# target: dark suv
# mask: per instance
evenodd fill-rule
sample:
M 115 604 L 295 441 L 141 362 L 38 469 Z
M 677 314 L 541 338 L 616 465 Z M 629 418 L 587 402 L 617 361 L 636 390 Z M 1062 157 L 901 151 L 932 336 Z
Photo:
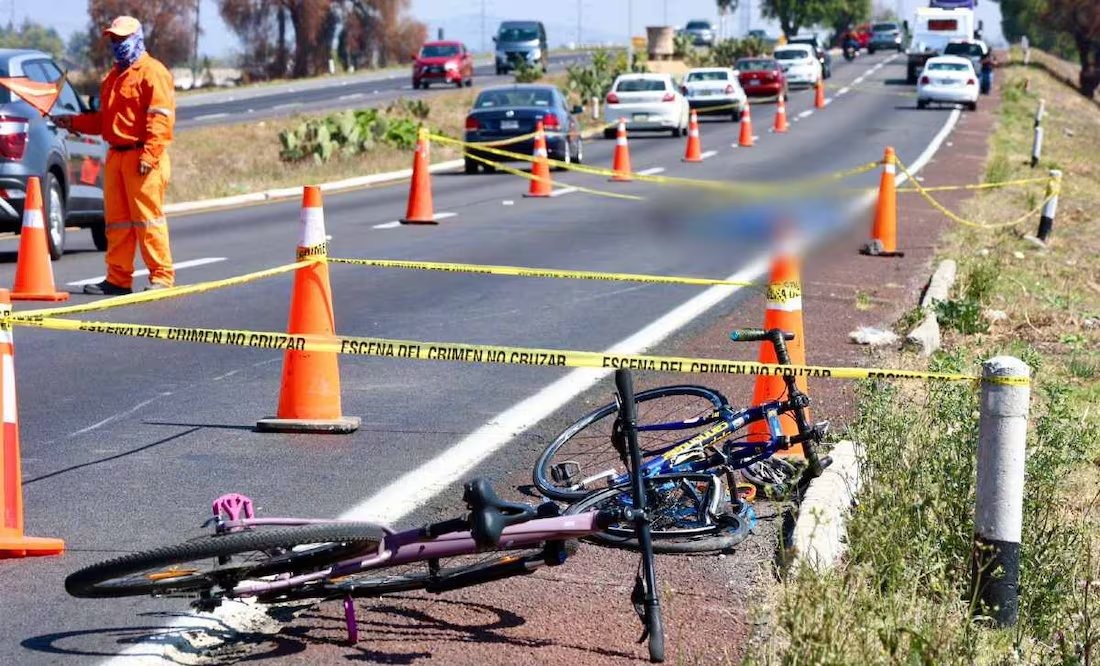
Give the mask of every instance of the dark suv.
M 38 176 L 42 185 L 44 213 L 51 259 L 59 259 L 64 251 L 66 225 L 90 228 L 95 246 L 99 250 L 106 249 L 104 216 L 103 168 L 108 148 L 102 138 L 75 134 L 59 128 L 35 109 L 0 86 L 0 230 L 20 231 L 27 180 L 29 176 Z M 62 78 L 63 72 L 47 54 L 36 50 L 0 49 L 0 77 L 26 77 L 33 81 L 49 83 Z M 70 115 L 91 110 L 66 80 L 51 114 L 56 116 Z M 89 101 L 93 108 L 99 102 L 93 97 Z

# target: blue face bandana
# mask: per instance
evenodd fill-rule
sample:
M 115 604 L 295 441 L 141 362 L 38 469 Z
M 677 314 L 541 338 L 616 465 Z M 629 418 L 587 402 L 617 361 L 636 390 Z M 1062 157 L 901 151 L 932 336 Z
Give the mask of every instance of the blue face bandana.
M 121 69 L 125 69 L 133 65 L 137 60 L 145 51 L 143 32 L 140 27 L 138 30 L 121 41 L 111 43 L 113 53 L 117 67 Z

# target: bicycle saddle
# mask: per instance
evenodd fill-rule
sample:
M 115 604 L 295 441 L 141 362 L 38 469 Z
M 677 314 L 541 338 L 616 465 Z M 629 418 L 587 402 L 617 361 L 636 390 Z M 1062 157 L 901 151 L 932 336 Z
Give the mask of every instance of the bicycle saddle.
M 498 497 L 487 479 L 479 477 L 472 480 L 464 485 L 463 499 L 470 510 L 471 533 L 476 543 L 482 548 L 498 545 L 503 528 L 531 520 L 538 515 L 537 509 L 526 504 L 503 501 Z

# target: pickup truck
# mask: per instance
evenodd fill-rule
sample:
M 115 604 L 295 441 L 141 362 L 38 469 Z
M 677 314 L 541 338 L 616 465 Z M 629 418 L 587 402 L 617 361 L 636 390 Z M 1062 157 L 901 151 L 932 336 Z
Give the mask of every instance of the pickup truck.
M 930 7 L 917 8 L 909 49 L 907 53 L 907 83 L 915 85 L 927 59 L 942 54 L 948 43 L 954 40 L 974 38 L 976 28 L 974 11 L 965 8 L 949 9 Z

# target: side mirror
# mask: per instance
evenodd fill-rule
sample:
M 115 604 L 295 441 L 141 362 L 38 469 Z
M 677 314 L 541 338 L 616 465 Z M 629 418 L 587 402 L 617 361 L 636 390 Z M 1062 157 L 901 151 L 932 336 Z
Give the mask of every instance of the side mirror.
M 907 34 L 909 30 L 909 25 L 907 20 L 903 20 L 902 25 L 903 29 Z
M 416 53 L 412 53 L 409 57 L 410 61 L 416 61 L 418 56 Z
M 91 112 L 96 112 L 100 110 L 100 99 L 98 95 L 93 94 L 88 96 L 87 100 L 87 104 L 88 108 Z
M 491 37 L 493 43 L 496 44 L 498 40 L 498 37 L 494 35 L 494 36 Z
M 583 113 L 584 109 L 581 105 L 574 105 L 571 110 L 571 113 L 575 115 Z

